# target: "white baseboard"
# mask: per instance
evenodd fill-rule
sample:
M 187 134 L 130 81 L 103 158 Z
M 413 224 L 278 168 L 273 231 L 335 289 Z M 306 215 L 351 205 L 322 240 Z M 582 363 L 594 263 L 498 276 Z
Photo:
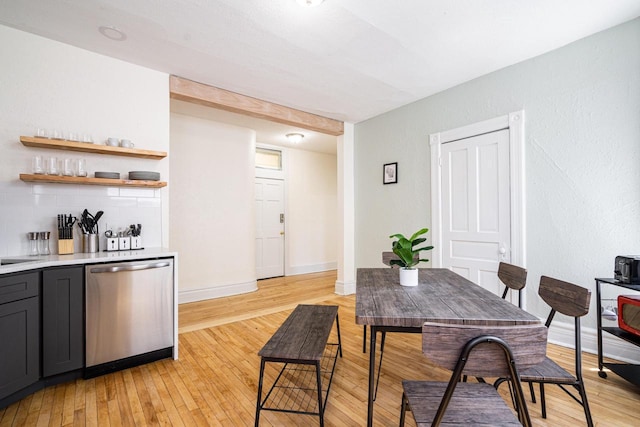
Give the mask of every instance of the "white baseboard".
M 602 332 L 603 346 L 603 356 L 612 358 L 620 361 L 629 363 L 640 364 L 640 349 L 606 332 Z M 574 348 L 574 323 L 553 322 L 549 331 L 549 336 L 548 341 L 565 347 Z M 582 350 L 588 353 L 597 354 L 597 333 L 596 329 L 582 327 Z
M 247 282 L 232 284 L 192 290 L 179 291 L 178 296 L 179 305 L 180 304 L 199 301 L 235 295 L 252 292 L 257 290 L 257 280 Z
M 290 266 L 286 272 L 286 276 L 290 276 L 294 275 L 314 273 L 328 271 L 337 269 L 337 262 L 326 262 L 328 263 L 323 263 L 311 265 L 297 266 Z
M 356 283 L 355 281 L 347 282 L 340 281 L 336 281 L 335 286 L 335 293 L 339 295 L 350 295 L 355 293 L 356 291 Z

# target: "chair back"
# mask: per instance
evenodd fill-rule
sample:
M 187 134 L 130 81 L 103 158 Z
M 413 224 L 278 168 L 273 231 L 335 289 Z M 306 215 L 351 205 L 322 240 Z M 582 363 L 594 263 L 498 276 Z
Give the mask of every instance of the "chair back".
M 397 266 L 391 265 L 390 261 L 392 260 L 399 259 L 393 252 L 389 251 L 383 251 L 382 254 L 382 260 L 383 264 L 384 264 L 391 267 L 392 268 L 397 268 Z
M 518 307 L 522 307 L 522 302 L 521 293 L 526 284 L 527 270 L 521 267 L 506 263 L 500 262 L 497 276 L 505 286 L 502 296 L 505 300 L 510 289 L 518 291 Z
M 511 351 L 518 370 L 528 369 L 543 361 L 546 353 L 547 333 L 548 329 L 542 324 L 534 324 L 499 326 L 442 324 L 428 322 L 423 325 L 422 333 L 423 339 L 423 353 L 434 363 L 449 370 L 454 370 L 467 343 L 479 336 L 496 338 L 506 342 Z M 499 362 L 506 361 L 504 349 L 500 345 L 490 342 L 483 342 L 473 348 L 461 374 L 478 377 L 511 377 L 511 370 L 507 363 Z
M 555 311 L 571 317 L 581 317 L 587 314 L 589 310 L 591 291 L 585 288 L 566 282 L 546 276 L 542 276 L 540 280 L 539 291 L 539 296 Z
M 526 284 L 527 274 L 527 270 L 521 267 L 514 265 L 502 262 L 500 262 L 498 271 L 497 275 L 500 280 L 507 288 L 515 290 L 520 290 L 524 288 Z

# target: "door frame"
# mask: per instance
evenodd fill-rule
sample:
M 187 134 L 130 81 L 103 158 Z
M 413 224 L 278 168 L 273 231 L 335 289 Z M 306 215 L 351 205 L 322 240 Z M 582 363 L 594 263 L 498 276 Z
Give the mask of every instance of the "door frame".
M 290 276 L 288 238 L 288 192 L 287 185 L 288 169 L 287 165 L 288 159 L 288 151 L 286 147 L 260 143 L 256 142 L 256 148 L 260 148 L 278 151 L 281 152 L 282 169 L 279 171 L 255 167 L 255 178 L 262 178 L 279 180 L 283 181 L 284 197 L 284 241 L 284 252 L 283 256 L 284 270 L 284 277 Z
M 431 235 L 434 248 L 432 252 L 432 267 L 442 267 L 442 170 L 441 147 L 445 143 L 506 129 L 509 130 L 510 196 L 511 251 L 510 259 L 513 264 L 526 267 L 526 260 L 525 175 L 524 142 L 524 109 L 506 115 L 439 133 L 430 134 L 429 138 L 431 149 Z M 523 292 L 523 308 L 525 300 Z

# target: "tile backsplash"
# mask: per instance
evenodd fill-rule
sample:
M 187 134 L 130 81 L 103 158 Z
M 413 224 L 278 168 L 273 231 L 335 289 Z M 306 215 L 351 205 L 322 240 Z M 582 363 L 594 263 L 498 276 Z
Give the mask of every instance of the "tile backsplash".
M 22 256 L 28 254 L 28 246 L 27 233 L 31 231 L 51 231 L 50 249 L 53 254 L 57 254 L 57 214 L 71 214 L 79 218 L 85 207 L 92 215 L 101 210 L 105 212 L 99 222 L 100 240 L 100 251 L 106 247 L 104 233 L 109 228 L 115 232 L 126 229 L 131 224 L 142 224 L 143 247 L 162 247 L 162 206 L 161 189 L 109 187 L 86 185 L 44 184 L 33 184 L 16 180 L 8 182 L 0 182 L 0 256 Z M 75 225 L 74 240 L 74 252 L 81 252 L 80 228 Z

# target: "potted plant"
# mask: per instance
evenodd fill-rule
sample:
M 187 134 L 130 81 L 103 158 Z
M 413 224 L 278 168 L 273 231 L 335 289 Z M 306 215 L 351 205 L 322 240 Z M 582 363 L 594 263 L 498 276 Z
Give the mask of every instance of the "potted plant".
M 426 241 L 426 238 L 420 237 L 428 232 L 428 228 L 424 228 L 414 233 L 408 240 L 403 234 L 396 234 L 389 236 L 396 239 L 392 244 L 392 251 L 399 258 L 390 261 L 390 265 L 398 265 L 400 268 L 400 284 L 404 286 L 417 286 L 418 282 L 418 271 L 414 266 L 421 262 L 428 262 L 428 259 L 420 259 L 419 252 L 433 249 L 433 246 L 429 246 L 417 247 L 421 244 Z

